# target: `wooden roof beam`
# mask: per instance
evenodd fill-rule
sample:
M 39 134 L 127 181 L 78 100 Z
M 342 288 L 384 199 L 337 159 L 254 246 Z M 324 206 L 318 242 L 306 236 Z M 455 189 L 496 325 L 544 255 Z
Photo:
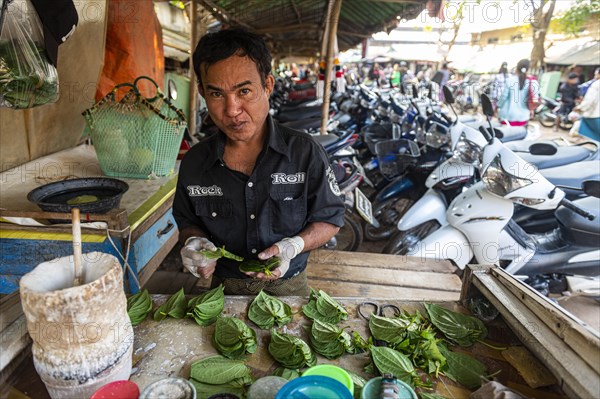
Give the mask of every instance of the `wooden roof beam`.
M 227 11 L 213 3 L 211 0 L 198 0 L 199 4 L 206 8 L 214 17 L 223 23 L 231 24 L 232 23 L 243 27 L 250 30 L 255 31 L 255 29 L 250 25 L 240 20 L 229 15 Z
M 253 30 L 257 33 L 262 34 L 273 34 L 290 32 L 299 31 L 310 30 L 318 28 L 320 26 L 317 24 L 293 24 L 295 25 L 274 26 L 264 28 L 260 28 Z

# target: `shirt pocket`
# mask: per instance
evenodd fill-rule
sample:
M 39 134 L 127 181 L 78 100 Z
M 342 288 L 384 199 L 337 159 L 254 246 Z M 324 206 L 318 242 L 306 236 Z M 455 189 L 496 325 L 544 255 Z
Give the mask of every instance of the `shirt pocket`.
M 216 221 L 220 219 L 224 219 L 231 218 L 233 209 L 231 201 L 227 199 L 202 199 L 195 202 L 195 209 L 196 215 L 206 221 Z
M 270 225 L 273 233 L 284 236 L 289 236 L 296 235 L 300 230 L 304 228 L 307 214 L 306 198 L 304 192 L 297 193 L 282 191 L 274 191 L 270 193 L 269 203 L 270 211 Z

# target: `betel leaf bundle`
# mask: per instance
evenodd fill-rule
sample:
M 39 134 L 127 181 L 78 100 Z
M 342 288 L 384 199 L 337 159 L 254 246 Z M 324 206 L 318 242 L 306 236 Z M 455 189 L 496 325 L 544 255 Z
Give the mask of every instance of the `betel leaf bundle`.
M 446 359 L 447 363 L 447 368 L 444 373 L 449 378 L 454 381 L 464 385 L 471 389 L 475 389 L 481 386 L 482 379 L 486 374 L 486 369 L 485 365 L 472 357 L 464 354 L 448 350 L 444 345 L 440 344 L 439 349 L 442 354 Z
M 151 297 L 147 289 L 144 290 L 134 295 L 130 296 L 127 300 L 127 312 L 133 326 L 138 324 L 145 320 L 147 316 L 152 310 L 153 304 Z
M 424 305 L 427 311 L 432 324 L 440 330 L 447 339 L 463 347 L 471 346 L 474 342 L 487 337 L 487 329 L 481 320 L 474 317 L 451 311 L 439 305 L 425 303 Z
M 307 343 L 298 337 L 271 330 L 271 340 L 268 349 L 273 358 L 283 366 L 290 369 L 298 369 L 306 367 L 311 367 L 316 365 L 317 359 L 315 355 Z
M 301 376 L 298 370 L 291 369 L 284 367 L 279 367 L 274 370 L 274 371 L 272 375 L 277 376 L 284 378 L 288 380 L 292 380 Z
M 385 373 L 390 373 L 400 380 L 412 386 L 418 381 L 418 375 L 410 359 L 402 353 L 391 348 L 372 346 L 371 351 L 372 359 L 375 366 L 382 376 Z
M 210 325 L 216 321 L 218 316 L 220 315 L 224 308 L 224 288 L 222 284 L 208 291 L 201 295 L 190 300 L 187 307 L 187 316 L 192 318 L 201 326 L 206 326 Z
M 184 317 L 186 313 L 187 303 L 184 292 L 182 287 L 178 292 L 174 294 L 162 305 L 156 310 L 153 316 L 154 320 L 159 322 L 168 316 L 173 318 L 180 319 Z
M 248 314 L 248 318 L 257 325 L 260 329 L 271 329 L 276 323 L 280 328 L 292 320 L 292 312 L 290 306 L 278 299 L 260 291 L 249 306 Z
M 230 359 L 239 359 L 247 354 L 256 352 L 257 346 L 256 334 L 254 330 L 246 325 L 242 320 L 234 317 L 221 317 L 216 320 L 215 331 L 213 337 L 213 343 L 216 349 L 224 356 Z
M 265 260 L 259 260 L 247 259 L 242 262 L 239 267 L 239 271 L 243 273 L 250 272 L 254 272 L 263 273 L 267 276 L 271 276 L 273 270 L 279 267 L 280 263 L 280 259 L 277 257 L 273 257 Z
M 222 247 L 215 249 L 217 250 L 212 251 L 205 249 L 201 250 L 200 253 L 203 254 L 206 258 L 211 259 L 218 259 L 222 257 L 234 260 L 239 262 L 243 262 L 244 258 L 236 255 L 226 250 L 224 246 Z
M 335 359 L 340 357 L 346 352 L 351 353 L 355 352 L 352 336 L 349 333 L 333 324 L 314 319 L 309 335 L 312 347 L 317 353 L 329 359 Z
M 190 380 L 196 389 L 196 393 L 198 397 L 209 397 L 216 394 L 230 393 L 240 397 L 244 396 L 245 386 L 250 385 L 253 381 L 250 370 L 243 362 L 229 359 L 218 355 L 205 358 L 196 362 L 191 365 L 190 376 Z
M 348 318 L 348 314 L 346 310 L 325 292 L 321 290 L 317 291 L 311 288 L 311 292 L 308 303 L 301 308 L 305 316 L 313 320 L 317 320 L 333 324 L 338 324 L 341 320 L 345 320 Z

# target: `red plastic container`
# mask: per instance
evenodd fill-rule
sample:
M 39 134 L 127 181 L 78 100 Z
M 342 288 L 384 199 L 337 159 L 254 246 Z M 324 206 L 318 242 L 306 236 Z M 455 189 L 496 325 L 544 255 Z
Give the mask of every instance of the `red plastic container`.
M 124 380 L 115 381 L 103 386 L 94 393 L 89 399 L 138 399 L 140 392 L 139 387 L 134 383 L 130 381 Z

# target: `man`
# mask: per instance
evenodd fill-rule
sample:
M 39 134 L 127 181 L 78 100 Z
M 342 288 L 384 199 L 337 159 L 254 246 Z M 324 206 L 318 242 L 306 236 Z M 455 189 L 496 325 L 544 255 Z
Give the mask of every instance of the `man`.
M 557 131 L 560 124 L 562 118 L 566 118 L 573 109 L 575 107 L 576 103 L 579 98 L 579 88 L 578 84 L 579 80 L 579 76 L 576 73 L 572 72 L 568 76 L 567 81 L 562 83 L 559 89 L 559 92 L 561 96 L 560 104 L 560 108 L 557 112 L 556 122 L 554 127 L 554 131 Z
M 279 125 L 269 116 L 269 97 L 275 84 L 271 73 L 271 57 L 263 39 L 252 33 L 239 29 L 229 29 L 205 35 L 199 42 L 192 57 L 200 91 L 206 102 L 208 111 L 219 132 L 201 141 L 188 152 L 182 161 L 173 208 L 173 214 L 180 230 L 180 240 L 184 245 L 181 254 L 184 266 L 196 276 L 211 278 L 213 287 L 223 282 L 227 294 L 256 294 L 262 289 L 273 295 L 309 295 L 309 290 L 305 270 L 309 251 L 319 247 L 335 235 L 343 224 L 344 207 L 336 181 L 323 149 L 309 135 L 291 130 Z M 278 257 L 281 265 L 268 276 L 263 273 L 240 273 L 238 262 L 223 258 L 216 261 L 201 254 L 202 249 L 214 250 L 222 246 L 234 254 L 250 259 Z

